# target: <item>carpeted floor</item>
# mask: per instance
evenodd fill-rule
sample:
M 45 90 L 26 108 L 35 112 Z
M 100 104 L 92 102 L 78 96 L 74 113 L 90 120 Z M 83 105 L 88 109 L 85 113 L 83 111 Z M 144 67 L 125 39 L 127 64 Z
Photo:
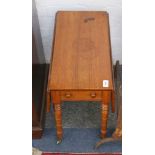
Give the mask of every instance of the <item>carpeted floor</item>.
M 99 132 L 100 124 L 100 104 L 96 102 L 66 102 L 62 104 L 63 116 L 63 120 L 64 138 L 61 144 L 57 145 L 56 142 L 56 135 L 54 118 L 53 114 L 53 110 L 51 107 L 51 112 L 46 114 L 46 118 L 45 127 L 44 133 L 42 139 L 37 140 L 33 140 L 32 145 L 37 148 L 44 152 L 70 152 L 74 153 L 79 152 L 90 152 L 95 153 L 100 152 L 112 153 L 121 152 L 122 150 L 122 145 L 120 141 L 118 141 L 111 143 L 107 143 L 102 146 L 98 149 L 94 151 L 94 146 L 96 142 L 100 140 L 98 136 L 100 131 Z M 108 129 L 108 131 L 107 136 L 111 136 L 112 132 L 113 132 L 116 125 L 116 113 L 111 113 L 111 107 L 109 110 Z M 117 79 L 119 80 L 115 80 L 116 84 L 116 88 L 118 82 L 121 82 L 121 78 Z M 122 69 L 120 65 L 119 70 L 119 75 L 121 75 L 121 73 Z
M 77 153 L 79 154 L 75 153 L 42 153 L 42 155 L 121 155 L 121 153 L 83 153 L 85 154 L 81 153 Z
M 57 145 L 56 143 L 56 139 L 55 128 L 51 128 L 49 129 L 45 129 L 44 135 L 43 135 L 42 139 L 38 140 L 33 140 L 33 147 L 39 148 L 41 151 L 46 152 L 88 152 L 121 152 L 121 142 L 106 143 L 106 144 L 96 150 L 94 148 L 96 142 L 100 140 L 99 136 L 98 138 L 99 133 L 99 129 L 93 128 L 82 128 L 84 129 L 78 128 L 65 128 L 64 131 L 64 138 L 61 144 Z M 113 131 L 114 130 L 110 129 L 109 128 L 107 136 L 111 136 L 111 134 Z

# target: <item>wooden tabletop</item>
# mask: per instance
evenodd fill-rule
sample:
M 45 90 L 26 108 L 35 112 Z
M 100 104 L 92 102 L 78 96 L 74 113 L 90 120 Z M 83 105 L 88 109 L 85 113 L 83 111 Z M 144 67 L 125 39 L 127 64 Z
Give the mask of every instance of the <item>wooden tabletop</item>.
M 104 89 L 112 90 L 113 88 L 112 66 L 109 28 L 109 23 L 108 14 L 105 12 L 72 11 L 59 11 L 57 14 L 56 19 L 55 34 L 52 54 L 50 71 L 48 89 L 51 90 L 106 90 Z M 103 80 L 109 80 L 109 87 L 103 87 Z

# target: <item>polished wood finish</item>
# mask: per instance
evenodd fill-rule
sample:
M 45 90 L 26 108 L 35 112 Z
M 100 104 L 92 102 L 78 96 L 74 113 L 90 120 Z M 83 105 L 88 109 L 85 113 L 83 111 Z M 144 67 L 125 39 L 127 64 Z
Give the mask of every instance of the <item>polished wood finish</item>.
M 112 137 L 110 137 L 103 139 L 96 143 L 95 148 L 97 148 L 104 144 L 105 143 L 109 142 L 113 142 L 119 140 L 121 141 L 122 139 L 122 86 L 120 83 L 118 91 L 119 96 L 118 94 L 118 107 L 119 105 L 118 112 L 117 123 L 116 128 L 112 135 Z
M 112 142 L 120 140 L 121 142 L 122 138 L 122 77 L 120 69 L 118 69 L 122 66 L 119 63 L 119 61 L 117 61 L 115 66 L 114 71 L 115 75 L 114 75 L 116 82 L 116 86 L 117 102 L 117 106 L 115 107 L 119 107 L 115 110 L 117 110 L 117 123 L 116 128 L 112 135 L 112 137 L 108 137 L 103 139 L 96 143 L 95 147 L 96 149 L 102 145 L 108 142 Z
M 89 100 L 91 101 L 96 100 L 94 101 L 98 100 L 101 101 L 102 99 L 102 92 L 100 91 L 62 91 L 60 92 L 61 98 L 61 100 L 65 101 L 65 100 L 80 101 L 85 101 L 83 100 L 89 101 Z
M 61 11 L 57 13 L 56 22 L 55 38 L 53 54 L 52 62 L 51 75 L 52 75 L 49 82 L 49 88 L 52 88 L 52 90 L 64 90 L 68 89 L 75 90 L 79 89 L 96 90 L 103 90 L 102 83 L 103 79 L 109 79 L 109 87 L 105 89 L 113 90 L 112 70 L 111 61 L 111 57 L 109 57 L 110 51 L 110 43 L 108 21 L 108 14 L 105 12 L 65 12 Z
M 62 115 L 61 104 L 59 103 L 54 103 L 55 118 L 56 122 L 56 127 L 57 131 L 56 129 L 58 141 L 61 141 L 62 139 L 62 133 L 63 135 L 62 128 Z
M 101 138 L 104 138 L 106 135 L 107 123 L 108 117 L 109 105 L 111 93 L 110 91 L 103 91 L 103 99 L 101 105 L 101 110 L 102 108 L 101 115 Z
M 50 112 L 50 99 L 51 97 L 54 105 L 56 122 L 57 134 L 58 140 L 61 141 L 62 139 L 62 133 L 61 102 L 66 100 L 71 101 L 101 101 L 102 109 L 101 133 L 101 137 L 105 137 L 106 133 L 107 122 L 109 103 L 112 99 L 112 108 L 114 112 L 114 87 L 112 65 L 111 51 L 110 42 L 108 12 L 76 11 L 60 11 L 57 13 L 56 20 L 55 33 L 53 45 L 53 51 L 51 60 L 49 77 L 47 95 L 48 102 L 47 105 L 47 111 Z M 103 87 L 103 80 L 108 80 L 109 84 L 107 87 Z

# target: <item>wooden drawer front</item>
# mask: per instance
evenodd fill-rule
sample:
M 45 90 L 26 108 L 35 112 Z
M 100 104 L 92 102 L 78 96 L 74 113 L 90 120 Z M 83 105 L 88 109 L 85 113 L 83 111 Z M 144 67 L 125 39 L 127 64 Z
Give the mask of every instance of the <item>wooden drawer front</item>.
M 61 100 L 66 100 L 70 101 L 75 100 L 79 101 L 82 100 L 80 101 L 91 100 L 89 101 L 94 100 L 101 100 L 102 98 L 102 92 L 100 91 L 62 91 L 61 94 Z

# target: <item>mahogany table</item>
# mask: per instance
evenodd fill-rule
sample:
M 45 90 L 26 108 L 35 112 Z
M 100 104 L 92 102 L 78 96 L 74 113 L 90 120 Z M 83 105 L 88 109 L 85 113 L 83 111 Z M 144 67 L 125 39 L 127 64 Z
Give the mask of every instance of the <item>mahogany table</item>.
M 112 100 L 112 112 L 114 112 L 115 103 L 114 102 L 114 85 L 112 64 L 112 60 L 110 40 L 109 26 L 108 13 L 101 11 L 58 11 L 56 17 L 55 34 L 54 36 L 53 47 L 50 66 L 47 95 L 47 112 L 51 111 L 50 110 L 51 98 L 53 104 L 55 115 L 57 135 L 58 140 L 57 143 L 61 142 L 63 133 L 62 124 L 62 114 L 61 105 L 62 101 L 101 101 L 101 128 L 101 138 L 105 138 L 106 134 L 109 103 Z

